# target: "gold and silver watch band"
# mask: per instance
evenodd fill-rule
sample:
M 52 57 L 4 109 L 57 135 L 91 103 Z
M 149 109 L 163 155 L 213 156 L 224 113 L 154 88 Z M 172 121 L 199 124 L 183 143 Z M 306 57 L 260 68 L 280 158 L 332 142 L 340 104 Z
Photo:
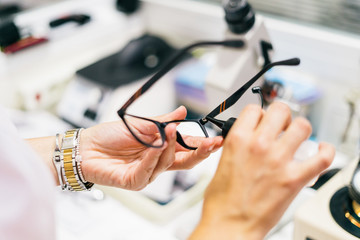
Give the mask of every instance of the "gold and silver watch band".
M 61 148 L 58 147 L 58 134 L 56 140 L 56 146 L 53 159 L 58 173 L 59 179 L 60 184 L 63 190 L 66 189 L 72 191 L 79 191 L 90 190 L 94 184 L 90 182 L 85 181 L 82 174 L 81 165 L 81 157 L 79 152 L 80 142 L 80 136 L 82 129 L 74 129 L 66 131 L 63 137 L 62 144 Z

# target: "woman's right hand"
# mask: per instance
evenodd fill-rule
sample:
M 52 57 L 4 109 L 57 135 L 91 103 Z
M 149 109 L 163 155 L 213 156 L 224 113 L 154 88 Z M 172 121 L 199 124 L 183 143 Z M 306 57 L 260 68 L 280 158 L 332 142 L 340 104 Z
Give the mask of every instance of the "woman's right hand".
M 250 105 L 242 112 L 225 139 L 223 153 L 216 173 L 205 194 L 202 219 L 190 239 L 228 239 L 244 239 L 248 240 L 263 239 L 268 232 L 279 220 L 285 211 L 302 187 L 328 167 L 334 158 L 335 148 L 326 143 L 320 143 L 318 154 L 302 162 L 293 161 L 294 154 L 302 142 L 311 135 L 311 125 L 306 119 L 302 118 L 291 119 L 291 112 L 285 104 L 277 102 L 271 105 L 266 112 L 257 106 Z

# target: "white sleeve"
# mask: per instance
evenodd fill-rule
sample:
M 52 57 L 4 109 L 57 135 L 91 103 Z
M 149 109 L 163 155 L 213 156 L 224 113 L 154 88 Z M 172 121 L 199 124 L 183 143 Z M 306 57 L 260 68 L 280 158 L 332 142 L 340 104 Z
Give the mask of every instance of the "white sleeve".
M 28 145 L 18 135 L 14 126 L 5 115 L 0 106 L 0 206 L 0 233 L 1 239 L 18 240 L 28 239 L 31 240 L 44 240 L 55 239 L 55 212 L 54 214 L 55 185 L 50 172 Z

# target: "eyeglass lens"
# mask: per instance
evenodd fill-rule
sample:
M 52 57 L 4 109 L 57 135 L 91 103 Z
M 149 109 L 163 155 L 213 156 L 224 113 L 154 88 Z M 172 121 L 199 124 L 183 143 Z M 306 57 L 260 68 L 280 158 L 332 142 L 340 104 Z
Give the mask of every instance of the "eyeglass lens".
M 166 123 L 163 127 L 159 126 L 159 123 L 150 119 L 132 115 L 130 114 L 124 114 L 124 118 L 123 118 L 131 133 L 136 139 L 146 145 L 153 147 L 161 147 L 164 143 L 165 138 L 164 127 L 170 122 Z M 175 124 L 177 124 L 176 131 L 180 134 L 183 141 L 186 145 L 190 147 L 195 148 L 199 147 L 200 142 L 198 138 L 204 138 L 208 136 L 204 126 L 203 126 L 196 120 L 186 120 L 182 121 L 174 121 Z M 252 95 L 250 103 L 255 104 L 262 105 L 262 100 L 261 93 L 257 87 L 258 91 L 246 91 L 245 96 L 248 94 Z M 236 108 L 240 112 L 239 108 L 245 107 L 249 102 L 246 104 L 239 102 L 239 106 Z
M 199 122 L 193 121 L 186 121 L 179 123 L 176 129 L 181 136 L 181 137 L 186 145 L 190 147 L 195 148 L 199 147 L 199 142 L 200 144 L 199 138 L 203 138 L 207 137 L 207 133 L 203 132 L 206 131 L 202 127 Z

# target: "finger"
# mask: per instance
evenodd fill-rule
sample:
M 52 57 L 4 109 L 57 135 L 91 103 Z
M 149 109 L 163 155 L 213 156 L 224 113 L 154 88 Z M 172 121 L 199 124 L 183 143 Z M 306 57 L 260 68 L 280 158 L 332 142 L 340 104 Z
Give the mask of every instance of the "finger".
M 125 118 L 127 126 L 130 128 L 133 133 L 139 137 L 148 139 L 148 141 L 151 141 L 151 139 L 155 139 L 155 134 L 159 133 L 159 128 L 155 122 L 151 121 L 151 119 L 156 121 L 163 122 L 175 120 L 181 120 L 185 118 L 187 113 L 185 106 L 181 106 L 175 110 L 174 111 L 167 114 L 155 117 L 149 118 L 144 118 L 136 116 L 137 117 L 133 117 L 130 115 L 126 115 Z
M 162 148 L 147 148 L 148 150 L 138 166 L 135 173 L 136 183 L 135 185 L 139 187 L 140 189 L 144 187 L 148 184 L 151 177 L 157 165 L 160 158 L 161 154 L 167 146 L 166 142 Z
M 312 131 L 312 128 L 309 122 L 309 121 L 304 118 L 296 118 L 290 125 L 286 130 L 280 137 L 277 144 L 279 145 L 279 149 L 282 149 L 284 156 L 290 157 L 289 160 L 293 156 L 296 151 L 300 146 L 302 142 L 309 138 L 310 135 Z
M 261 120 L 263 116 L 263 112 L 260 106 L 256 105 L 249 105 L 244 108 L 244 109 L 240 114 L 238 118 L 235 122 L 231 129 L 238 131 L 240 131 L 247 136 L 251 134 L 256 128 Z M 231 134 L 231 130 L 230 130 L 229 134 Z
M 152 139 L 156 136 L 153 134 L 159 133 L 159 129 L 157 125 L 152 121 L 149 119 L 144 118 L 140 117 L 132 117 L 128 115 L 125 116 L 126 123 L 128 127 L 136 136 L 140 137 L 144 137 L 148 139 Z
M 192 168 L 206 158 L 212 153 L 218 150 L 223 144 L 223 138 L 219 136 L 212 138 L 202 138 L 202 140 L 199 146 L 196 150 L 189 150 L 185 149 L 185 151 L 179 152 L 176 153 L 176 158 L 169 170 L 177 170 L 190 169 Z
M 183 135 L 180 135 L 183 141 L 187 146 L 195 148 L 199 147 L 204 140 L 209 138 L 202 136 L 194 136 L 182 134 Z M 184 147 L 179 143 L 181 141 L 177 141 L 176 149 L 180 151 L 192 151 Z
M 314 156 L 304 161 L 298 162 L 293 162 L 295 165 L 296 172 L 294 172 L 294 174 L 298 174 L 299 176 L 300 181 L 304 184 L 308 183 L 311 180 L 316 177 L 323 171 L 330 166 L 330 165 L 334 158 L 335 154 L 335 149 L 331 144 L 325 143 L 320 143 L 319 145 L 319 149 L 318 153 Z
M 187 115 L 187 111 L 185 107 L 184 106 L 180 106 L 172 112 L 159 116 L 152 118 L 158 121 L 163 122 L 175 120 L 180 120 L 185 119 L 186 115 Z
M 151 182 L 161 173 L 167 170 L 173 163 L 175 159 L 175 155 L 176 135 L 176 125 L 174 124 L 169 124 L 165 129 L 167 142 L 167 146 L 165 150 L 162 153 L 150 179 L 150 183 Z
M 274 102 L 274 103 L 270 105 L 257 129 L 258 134 L 262 136 L 265 139 L 271 139 L 269 140 L 276 139 L 279 135 L 279 134 L 287 128 L 291 122 L 291 112 L 289 108 L 286 104 L 279 102 Z
M 184 140 L 189 146 L 193 146 L 197 148 L 197 149 L 200 148 L 200 152 L 204 151 L 213 152 L 217 150 L 222 146 L 223 142 L 223 138 L 220 136 L 210 138 L 204 137 L 200 137 L 184 135 L 182 136 Z M 175 148 L 176 152 L 180 152 L 180 151 L 184 152 L 188 152 L 193 151 L 186 148 L 177 143 Z M 210 140 L 212 139 L 216 139 L 214 141 Z

